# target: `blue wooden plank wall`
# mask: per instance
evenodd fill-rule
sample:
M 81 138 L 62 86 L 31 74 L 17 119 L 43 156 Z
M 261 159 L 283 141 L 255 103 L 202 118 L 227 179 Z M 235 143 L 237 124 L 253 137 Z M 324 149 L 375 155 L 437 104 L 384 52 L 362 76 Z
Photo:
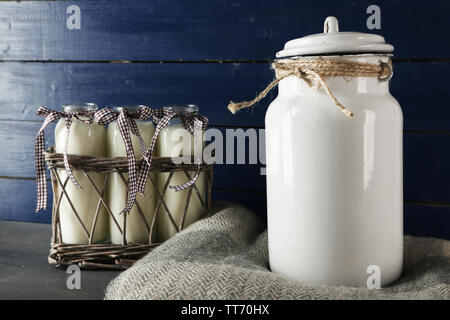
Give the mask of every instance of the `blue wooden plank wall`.
M 450 74 L 450 42 L 448 36 L 450 25 L 450 0 L 421 1 L 403 0 L 362 1 L 300 0 L 204 0 L 188 1 L 184 0 L 46 1 L 0 1 L 0 219 L 45 222 L 50 222 L 50 212 L 35 215 L 33 211 L 35 199 L 34 162 L 34 138 L 42 120 L 34 115 L 37 105 L 57 106 L 70 102 L 92 101 L 104 106 L 115 104 L 144 104 L 159 106 L 169 103 L 196 102 L 210 119 L 212 126 L 224 132 L 228 128 L 264 128 L 264 116 L 267 105 L 275 97 L 276 91 L 251 110 L 233 116 L 225 109 L 229 99 L 238 100 L 251 98 L 273 78 L 270 62 L 286 41 L 303 35 L 321 32 L 323 21 L 329 15 L 337 16 L 342 30 L 380 33 L 396 47 L 394 61 L 395 74 L 391 84 L 391 91 L 403 107 L 405 123 L 404 142 L 405 232 L 409 234 L 450 238 L 450 92 L 447 79 Z M 265 215 L 265 178 L 259 174 L 261 165 L 216 165 L 213 198 L 243 203 L 261 214 Z M 367 6 L 377 4 L 381 10 L 381 30 L 367 30 Z M 70 30 L 66 27 L 67 11 L 69 5 L 78 5 L 81 11 L 81 29 Z M 52 143 L 52 127 L 47 130 L 48 144 Z

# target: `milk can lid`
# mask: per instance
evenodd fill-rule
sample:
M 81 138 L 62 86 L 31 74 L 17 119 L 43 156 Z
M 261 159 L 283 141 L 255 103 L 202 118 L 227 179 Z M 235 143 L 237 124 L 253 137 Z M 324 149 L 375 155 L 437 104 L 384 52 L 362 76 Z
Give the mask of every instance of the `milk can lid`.
M 331 16 L 324 21 L 324 33 L 315 34 L 296 39 L 291 40 L 286 43 L 283 50 L 278 52 L 275 57 L 279 58 L 301 55 L 336 54 L 345 53 L 390 53 L 395 49 L 392 45 L 385 42 L 385 38 L 380 35 L 356 32 L 339 32 L 338 19 Z

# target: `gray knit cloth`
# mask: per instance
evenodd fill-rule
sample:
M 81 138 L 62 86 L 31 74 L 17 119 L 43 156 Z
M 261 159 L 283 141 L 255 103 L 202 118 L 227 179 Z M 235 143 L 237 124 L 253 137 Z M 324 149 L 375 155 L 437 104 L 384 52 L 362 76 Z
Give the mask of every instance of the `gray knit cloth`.
M 216 203 L 216 214 L 192 225 L 137 262 L 134 266 L 122 273 L 108 285 L 105 299 L 450 299 L 450 241 L 430 238 L 418 238 L 405 236 L 404 270 L 401 278 L 389 287 L 378 290 L 338 286 L 313 286 L 290 280 L 280 275 L 269 271 L 268 266 L 267 233 L 258 217 L 243 207 L 234 204 Z

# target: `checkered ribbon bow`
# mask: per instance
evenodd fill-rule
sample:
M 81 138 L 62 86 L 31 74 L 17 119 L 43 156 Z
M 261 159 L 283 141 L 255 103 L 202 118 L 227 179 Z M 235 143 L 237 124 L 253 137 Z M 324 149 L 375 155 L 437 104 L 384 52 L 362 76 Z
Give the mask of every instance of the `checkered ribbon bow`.
M 155 144 L 161 130 L 169 124 L 172 118 L 180 118 L 182 126 L 192 135 L 194 136 L 194 141 L 197 141 L 196 137 L 198 130 L 206 130 L 208 123 L 208 119 L 205 117 L 194 113 L 180 114 L 174 112 L 168 109 L 157 109 L 152 111 L 153 120 L 156 124 L 155 132 L 150 143 L 149 147 L 143 155 L 145 162 L 142 163 L 141 172 L 138 182 L 138 191 L 143 194 L 145 189 L 146 184 L 150 170 L 153 154 Z M 198 169 L 195 175 L 187 183 L 177 186 L 169 186 L 176 191 L 180 191 L 185 189 L 194 184 L 200 172 L 200 163 L 198 163 Z
M 36 111 L 37 115 L 46 117 L 37 135 L 35 142 L 35 164 L 36 172 L 37 194 L 37 202 L 35 211 L 36 213 L 41 209 L 46 210 L 47 204 L 47 187 L 46 183 L 45 160 L 44 154 L 45 146 L 45 142 L 44 131 L 47 125 L 54 121 L 64 118 L 65 120 L 66 134 L 66 138 L 63 152 L 65 169 L 71 181 L 76 187 L 81 189 L 81 187 L 74 176 L 69 163 L 67 153 L 70 128 L 73 117 L 82 122 L 90 125 L 93 121 L 94 111 L 72 112 L 74 113 L 55 111 L 42 106 Z
M 141 153 L 145 153 L 146 149 L 145 143 L 138 130 L 135 119 L 144 120 L 150 119 L 153 114 L 153 110 L 146 106 L 141 106 L 136 113 L 129 113 L 125 107 L 119 112 L 106 108 L 100 110 L 95 113 L 95 119 L 98 124 L 105 125 L 117 120 L 119 130 L 125 145 L 128 162 L 128 175 L 129 179 L 127 203 L 121 213 L 122 214 L 129 213 L 135 203 L 137 188 L 136 159 L 132 145 L 130 131 L 138 138 L 140 146 Z
M 107 108 L 99 110 L 95 114 L 95 119 L 99 125 L 105 125 L 115 120 L 118 121 L 119 130 L 121 134 L 125 144 L 127 154 L 129 170 L 129 193 L 126 206 L 121 213 L 128 213 L 134 204 L 137 192 L 144 195 L 145 188 L 150 170 L 154 147 L 158 136 L 162 129 L 168 125 L 172 118 L 179 117 L 184 128 L 195 137 L 198 129 L 205 130 L 208 123 L 208 118 L 195 114 L 177 114 L 172 111 L 163 109 L 153 110 L 146 106 L 139 106 L 137 113 L 130 113 L 124 108 L 119 113 Z M 150 142 L 149 148 L 147 149 L 144 141 L 140 134 L 134 119 L 147 120 L 151 118 L 157 124 L 154 134 Z M 137 180 L 136 167 L 136 160 L 133 149 L 131 140 L 130 131 L 138 138 L 142 156 L 144 160 L 141 165 L 141 174 Z M 188 182 L 179 186 L 169 186 L 177 191 L 182 190 L 194 184 L 199 174 L 200 168 L 200 163 L 199 168 L 195 176 Z

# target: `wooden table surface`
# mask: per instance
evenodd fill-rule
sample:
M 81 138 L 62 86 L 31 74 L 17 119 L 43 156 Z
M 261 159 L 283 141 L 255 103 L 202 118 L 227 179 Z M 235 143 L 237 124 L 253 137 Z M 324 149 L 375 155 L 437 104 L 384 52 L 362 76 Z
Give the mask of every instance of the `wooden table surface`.
M 108 282 L 120 273 L 116 271 L 81 271 L 81 289 L 68 290 L 67 285 L 67 280 L 70 275 L 63 269 L 59 269 L 48 264 L 47 259 L 50 244 L 51 226 L 46 224 L 23 222 L 0 221 L 0 299 L 102 299 Z

